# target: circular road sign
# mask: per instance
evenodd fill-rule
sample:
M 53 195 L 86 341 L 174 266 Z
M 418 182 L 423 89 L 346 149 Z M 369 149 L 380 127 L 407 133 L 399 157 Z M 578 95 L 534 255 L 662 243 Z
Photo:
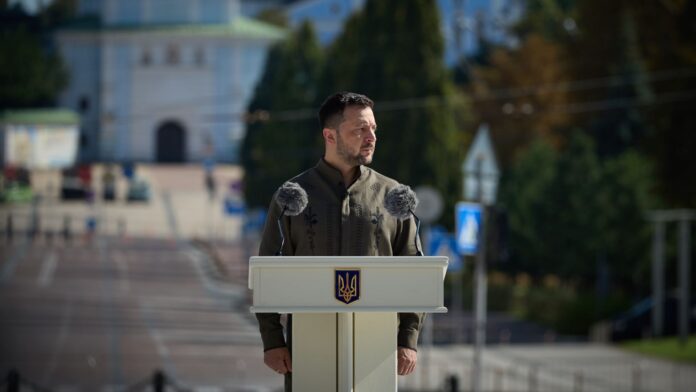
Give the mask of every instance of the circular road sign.
M 418 198 L 419 202 L 415 212 L 416 214 L 424 223 L 429 224 L 435 222 L 442 214 L 444 205 L 442 197 L 439 191 L 432 187 L 427 185 L 416 187 L 414 190 Z

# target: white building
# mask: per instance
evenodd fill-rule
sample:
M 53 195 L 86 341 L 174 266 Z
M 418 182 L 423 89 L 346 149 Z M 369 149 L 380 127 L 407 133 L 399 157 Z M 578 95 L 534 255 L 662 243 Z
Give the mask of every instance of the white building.
M 79 7 L 81 18 L 56 34 L 58 46 L 70 74 L 70 84 L 60 96 L 59 106 L 75 109 L 81 116 L 80 156 L 84 160 L 174 162 L 198 161 L 208 157 L 224 162 L 237 161 L 238 146 L 245 133 L 244 113 L 264 65 L 267 48 L 285 35 L 285 31 L 242 15 L 243 6 L 239 0 L 82 0 Z

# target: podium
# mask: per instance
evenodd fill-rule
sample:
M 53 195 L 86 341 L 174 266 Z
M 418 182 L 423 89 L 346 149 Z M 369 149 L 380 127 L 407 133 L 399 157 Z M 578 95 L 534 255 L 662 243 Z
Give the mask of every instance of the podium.
M 249 287 L 253 292 L 251 313 L 289 313 L 293 315 L 292 331 L 293 391 L 335 391 L 340 392 L 397 391 L 397 312 L 442 313 L 448 311 L 443 305 L 443 284 L 448 262 L 445 256 L 392 256 L 368 257 L 334 256 L 265 256 L 250 258 Z

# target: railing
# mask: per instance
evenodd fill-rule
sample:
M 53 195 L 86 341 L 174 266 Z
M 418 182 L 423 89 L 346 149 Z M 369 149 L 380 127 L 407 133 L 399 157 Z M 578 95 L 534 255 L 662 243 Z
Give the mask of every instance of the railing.
M 693 366 L 667 363 L 656 365 L 637 363 L 599 363 L 570 365 L 516 364 L 495 366 L 488 363 L 484 366 L 482 380 L 482 390 L 488 392 L 683 392 L 692 391 L 696 383 L 696 374 L 693 370 Z M 426 387 L 419 376 L 410 383 L 405 383 L 398 390 L 406 392 L 447 391 L 448 392 L 471 391 L 471 367 L 453 363 L 448 366 L 433 366 L 430 372 L 430 379 L 435 382 Z
M 123 389 L 123 392 L 139 392 L 143 391 L 162 392 L 191 392 L 192 390 L 180 386 L 176 381 L 169 377 L 162 370 L 155 370 L 152 375 L 145 378 Z M 25 378 L 16 370 L 10 370 L 7 375 L 4 384 L 6 392 L 20 392 L 24 391 L 43 392 L 52 392 L 51 389 L 37 384 Z

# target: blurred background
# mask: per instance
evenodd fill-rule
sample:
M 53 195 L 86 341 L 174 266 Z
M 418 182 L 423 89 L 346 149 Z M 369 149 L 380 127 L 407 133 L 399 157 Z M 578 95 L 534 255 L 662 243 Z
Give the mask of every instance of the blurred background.
M 326 96 L 341 89 L 363 93 L 374 99 L 379 141 L 372 167 L 417 189 L 425 253 L 451 257 L 445 291 L 449 314 L 429 317 L 421 336 L 418 370 L 398 382 L 403 391 L 469 391 L 477 373 L 485 391 L 688 391 L 696 385 L 696 287 L 691 260 L 695 242 L 696 191 L 696 1 L 679 0 L 0 0 L 0 389 L 11 391 L 277 391 L 283 380 L 265 367 L 255 319 L 248 311 L 247 262 L 255 254 L 270 197 L 282 182 L 317 163 L 324 149 L 315 113 Z M 460 200 L 485 205 L 485 243 L 478 245 L 487 270 L 478 278 L 487 281 L 485 344 L 480 371 L 474 364 L 475 257 L 461 254 L 465 229 L 454 214 Z

